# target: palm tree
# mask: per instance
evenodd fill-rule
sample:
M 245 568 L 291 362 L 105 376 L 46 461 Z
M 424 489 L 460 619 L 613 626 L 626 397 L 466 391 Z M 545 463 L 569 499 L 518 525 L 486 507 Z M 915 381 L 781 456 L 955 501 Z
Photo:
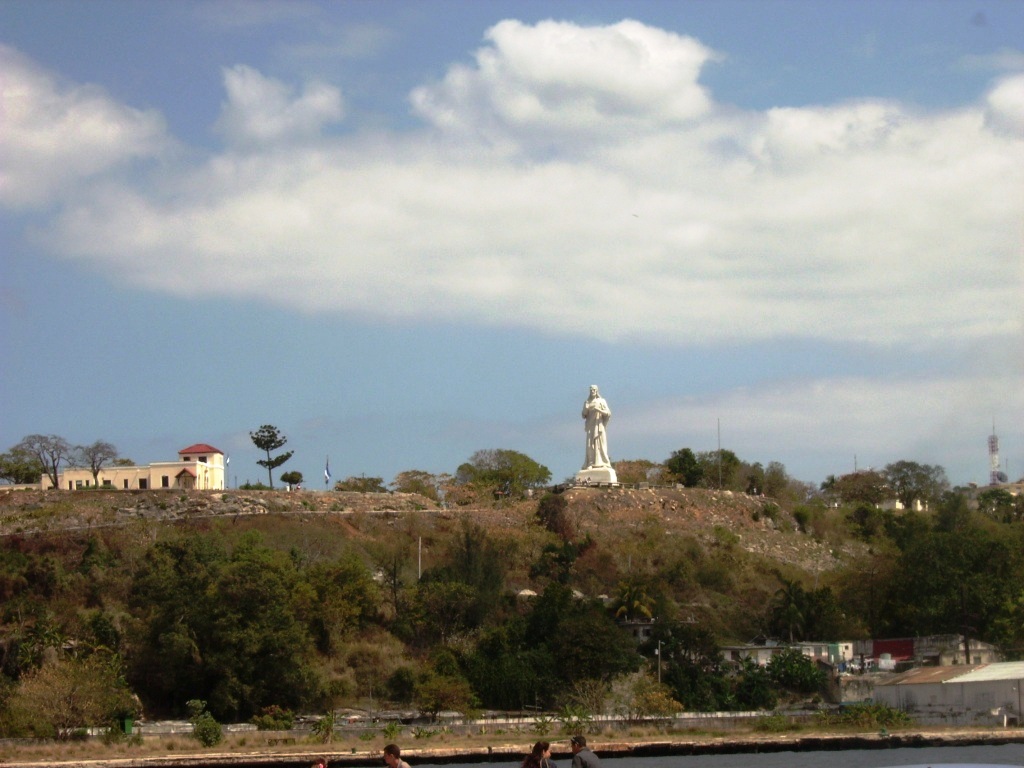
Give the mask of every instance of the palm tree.
M 639 618 L 652 618 L 651 606 L 653 602 L 647 592 L 646 587 L 642 580 L 632 577 L 627 580 L 620 582 L 615 600 L 616 609 L 615 614 L 616 619 L 635 620 Z
M 771 607 L 774 627 L 784 627 L 788 632 L 790 643 L 794 642 L 796 637 L 802 637 L 806 618 L 807 602 L 807 594 L 798 582 L 785 579 L 779 576 L 782 585 L 775 593 Z

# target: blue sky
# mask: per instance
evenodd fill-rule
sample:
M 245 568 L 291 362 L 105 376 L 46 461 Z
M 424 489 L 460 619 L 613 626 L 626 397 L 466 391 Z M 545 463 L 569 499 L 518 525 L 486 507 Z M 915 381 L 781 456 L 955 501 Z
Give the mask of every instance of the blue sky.
M 1024 475 L 1024 1 L 771 2 L 72 2 L 0 1 L 0 388 L 0 450 L 31 433 L 57 433 L 78 444 L 104 438 L 137 462 L 165 460 L 190 443 L 209 442 L 231 455 L 231 482 L 263 478 L 248 432 L 270 422 L 287 434 L 295 468 L 317 488 L 328 454 L 335 479 L 362 474 L 390 479 L 407 468 L 451 473 L 478 448 L 522 450 L 564 479 L 583 461 L 582 402 L 595 382 L 612 407 L 611 458 L 665 460 L 674 449 L 713 450 L 719 441 L 746 461 L 781 461 L 793 477 L 817 484 L 827 476 L 904 459 L 942 465 L 954 483 L 987 482 L 986 440 L 995 421 L 1005 470 Z

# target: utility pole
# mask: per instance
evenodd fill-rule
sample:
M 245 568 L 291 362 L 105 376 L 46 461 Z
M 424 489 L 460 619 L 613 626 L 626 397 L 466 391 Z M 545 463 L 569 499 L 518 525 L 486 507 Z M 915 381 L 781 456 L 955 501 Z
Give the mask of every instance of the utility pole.
M 717 453 L 719 476 L 719 490 L 722 490 L 723 485 L 722 482 L 722 463 L 721 438 L 720 417 L 717 420 Z
M 661 684 L 661 650 L 662 642 L 660 639 L 658 642 L 658 647 L 656 650 L 656 654 L 658 658 L 657 677 L 658 683 Z

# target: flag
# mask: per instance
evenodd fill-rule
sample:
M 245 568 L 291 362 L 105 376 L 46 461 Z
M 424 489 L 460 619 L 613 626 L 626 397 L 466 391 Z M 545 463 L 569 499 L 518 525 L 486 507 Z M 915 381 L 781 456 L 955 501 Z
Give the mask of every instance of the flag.
M 331 475 L 329 467 L 329 457 L 325 464 L 324 476 L 325 478 L 325 484 L 329 483 L 331 479 Z
M 227 456 L 225 460 L 225 466 L 231 465 L 230 464 L 230 456 Z

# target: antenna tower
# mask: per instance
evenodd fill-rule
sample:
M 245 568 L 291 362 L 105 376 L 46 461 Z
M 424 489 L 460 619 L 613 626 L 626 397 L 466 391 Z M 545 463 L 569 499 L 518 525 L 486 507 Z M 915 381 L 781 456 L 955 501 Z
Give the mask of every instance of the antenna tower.
M 995 433 L 995 425 L 993 420 L 993 428 L 992 433 L 988 439 L 988 448 L 990 464 L 990 480 L 989 484 L 994 486 L 1000 484 L 1001 478 L 999 452 L 999 443 L 997 435 Z

